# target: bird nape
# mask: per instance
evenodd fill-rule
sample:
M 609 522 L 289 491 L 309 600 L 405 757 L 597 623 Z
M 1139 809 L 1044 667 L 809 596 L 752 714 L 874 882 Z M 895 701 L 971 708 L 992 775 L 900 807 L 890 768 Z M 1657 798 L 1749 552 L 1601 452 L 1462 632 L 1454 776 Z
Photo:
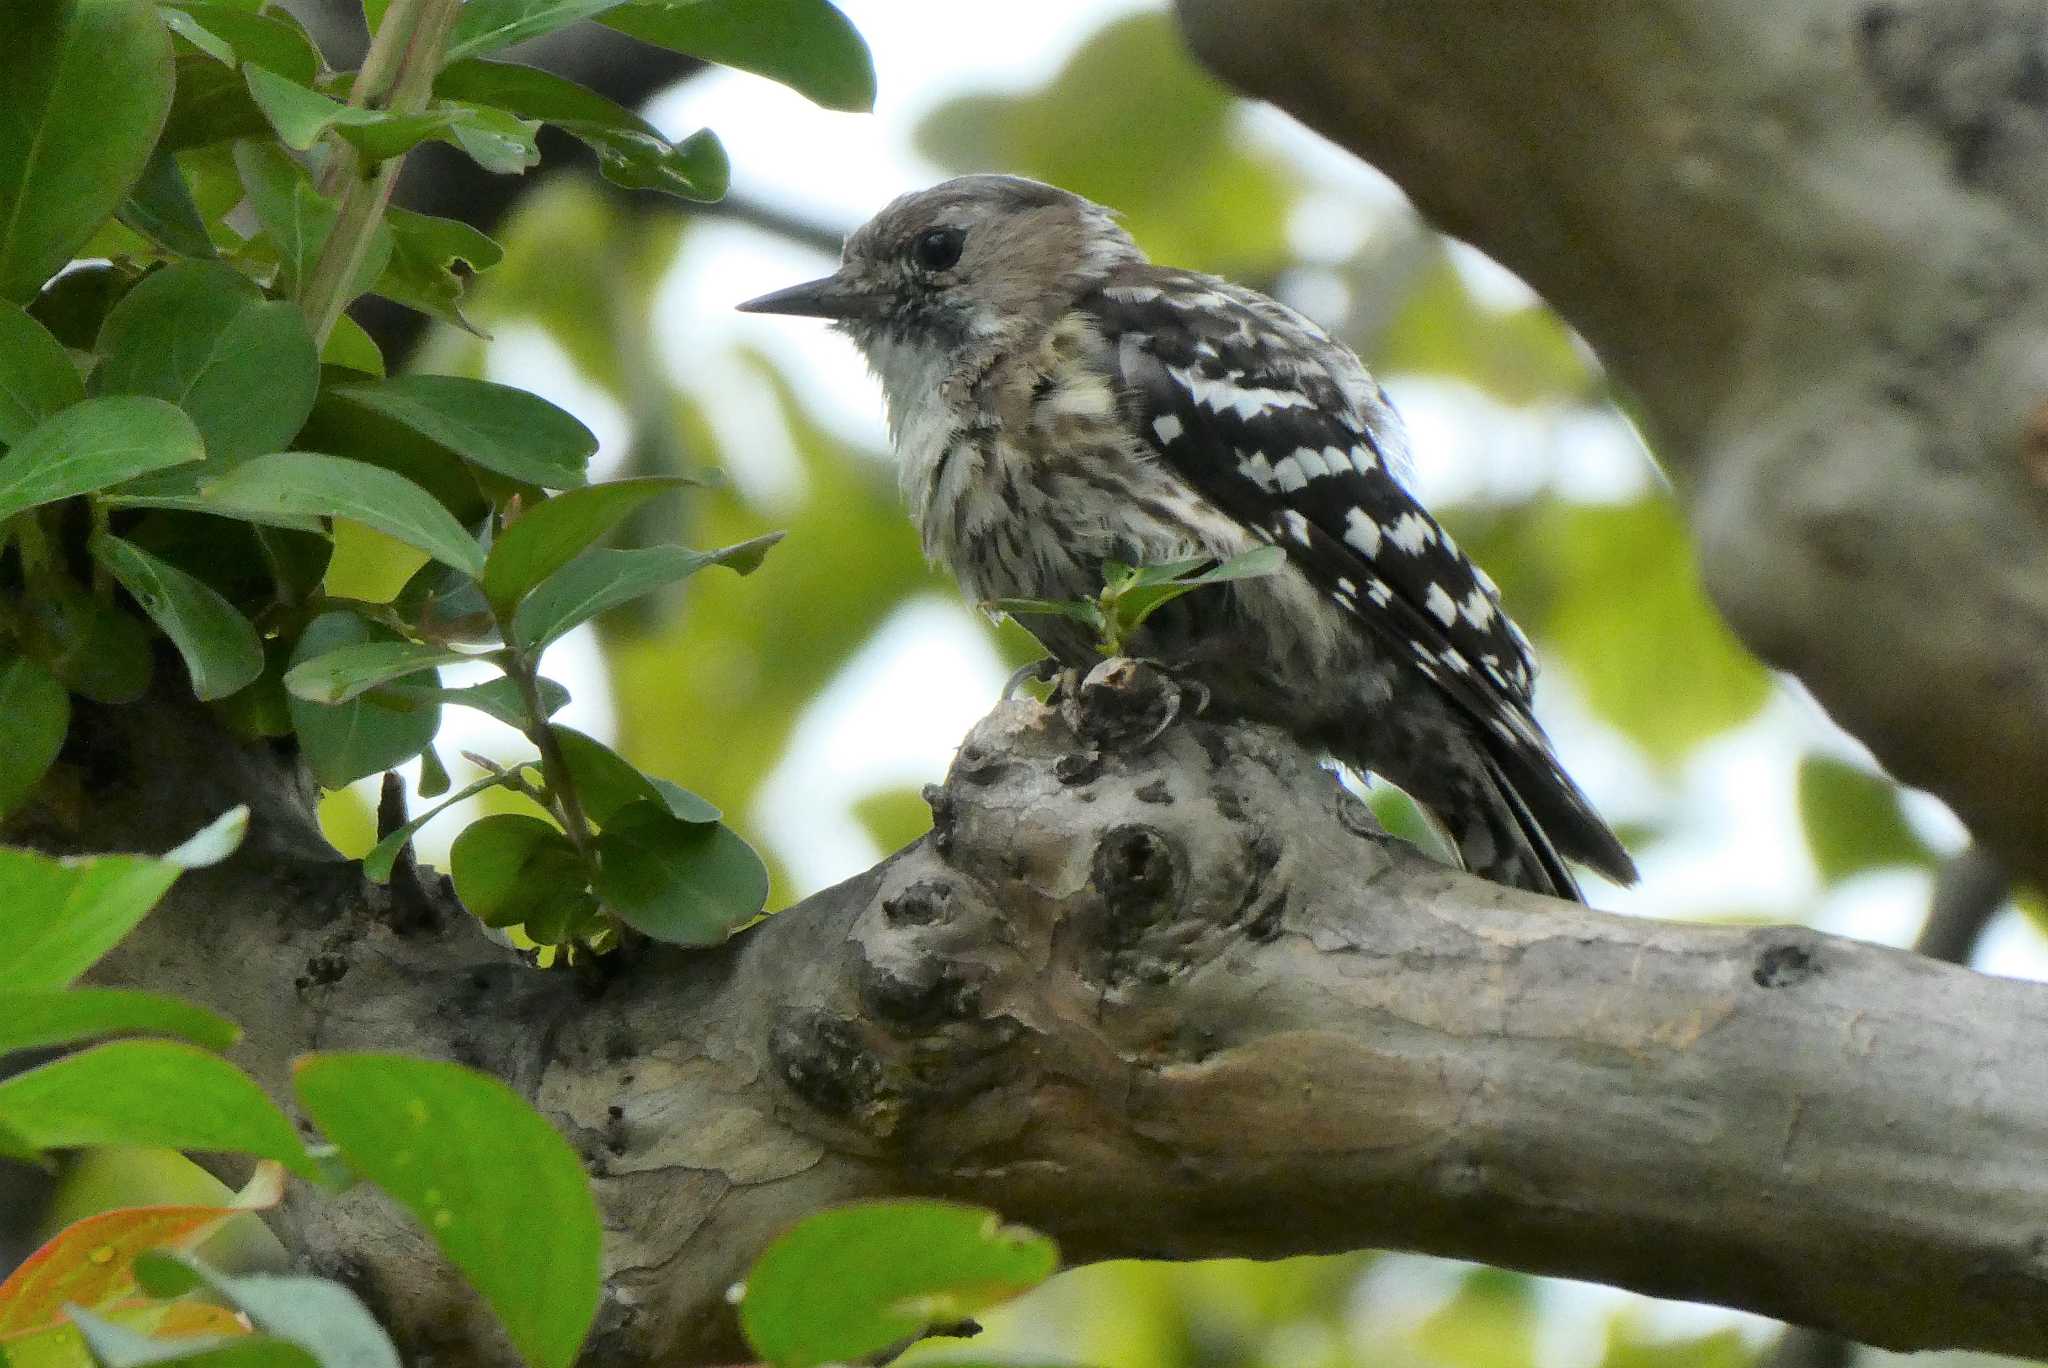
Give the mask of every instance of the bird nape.
M 1578 899 L 1570 859 L 1626 884 L 1636 877 L 1629 854 L 1561 766 L 1531 709 L 1536 662 L 1491 583 L 1413 495 L 1403 424 L 1356 355 L 1304 316 L 1264 295 L 1213 276 L 1151 264 L 1106 208 L 1054 187 L 1011 176 L 963 176 L 895 200 L 849 238 L 836 273 L 741 304 L 743 310 L 828 318 L 860 347 L 883 388 L 903 493 L 929 558 L 953 570 L 970 600 L 1088 598 L 1102 585 L 1104 566 L 1232 557 L 1265 543 L 1287 552 L 1281 570 L 1188 593 L 1145 621 L 1132 648 L 1206 687 L 1214 709 L 1276 725 L 1355 769 L 1380 774 L 1408 792 L 1443 829 L 1468 869 L 1498 883 Z M 1062 663 L 1085 666 L 1096 658 L 1096 636 L 1068 617 L 1020 615 Z

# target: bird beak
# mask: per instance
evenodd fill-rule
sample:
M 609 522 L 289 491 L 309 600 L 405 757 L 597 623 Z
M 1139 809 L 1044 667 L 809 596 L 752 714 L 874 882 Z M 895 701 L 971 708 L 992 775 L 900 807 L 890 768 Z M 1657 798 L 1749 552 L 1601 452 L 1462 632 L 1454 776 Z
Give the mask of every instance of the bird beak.
M 886 302 L 877 294 L 855 288 L 837 274 L 796 285 L 749 300 L 736 306 L 742 312 L 817 317 L 840 320 L 878 317 Z

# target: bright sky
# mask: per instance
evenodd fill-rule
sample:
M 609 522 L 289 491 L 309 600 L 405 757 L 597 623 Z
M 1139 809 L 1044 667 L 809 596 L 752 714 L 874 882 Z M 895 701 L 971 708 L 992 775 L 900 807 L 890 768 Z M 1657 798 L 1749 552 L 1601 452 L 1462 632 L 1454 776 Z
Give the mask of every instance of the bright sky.
M 922 114 L 962 90 L 1027 89 L 1042 84 L 1089 34 L 1116 16 L 1154 6 L 1125 0 L 1041 0 L 1033 5 L 977 7 L 974 24 L 933 24 L 931 9 L 894 0 L 843 2 L 875 53 L 881 96 L 873 116 L 824 112 L 772 82 L 734 72 L 710 73 L 658 100 L 649 115 L 671 134 L 714 126 L 733 155 L 735 191 L 756 200 L 852 226 L 896 194 L 931 183 L 944 173 L 915 154 L 910 135 Z M 1820 893 L 1800 832 L 1794 786 L 1796 757 L 1810 748 L 1868 761 L 1799 689 L 1786 687 L 1752 723 L 1704 748 L 1675 779 L 1656 777 L 1623 739 L 1591 716 L 1558 670 L 1546 675 L 1538 707 L 1571 768 L 1603 809 L 1623 819 L 1667 800 L 1685 814 L 1684 835 L 1639 853 L 1645 880 L 1635 890 L 1597 889 L 1600 906 L 1664 915 L 1808 912 Z M 939 778 L 961 735 L 993 702 L 1003 671 L 957 601 L 933 597 L 905 606 L 800 721 L 789 757 L 766 784 L 753 818 L 804 893 L 853 874 L 881 855 L 849 813 L 850 800 L 880 788 Z M 698 228 L 661 289 L 662 345 L 687 385 L 712 396 L 711 420 L 743 440 L 750 458 L 733 476 L 769 501 L 799 478 L 772 396 L 730 353 L 735 343 L 764 352 L 804 381 L 818 419 L 870 449 L 884 447 L 879 395 L 847 342 L 813 321 L 734 314 L 733 302 L 829 270 L 832 260 L 735 224 Z M 1518 488 L 1545 477 L 1579 498 L 1633 498 L 1655 478 L 1632 433 L 1618 418 L 1506 409 L 1457 385 L 1396 375 L 1387 384 L 1414 433 L 1420 490 L 1427 500 Z M 1397 192 L 1381 176 L 1269 109 L 1248 114 L 1245 133 L 1262 150 L 1293 163 L 1317 190 L 1289 229 L 1305 256 L 1343 257 Z M 624 417 L 541 334 L 508 333 L 491 349 L 490 375 L 536 389 L 579 413 L 603 439 L 599 468 L 624 445 Z M 1819 905 L 1822 927 L 1891 943 L 1909 942 L 1927 905 L 1928 879 L 1902 872 L 1860 878 Z M 613 731 L 598 654 L 586 628 L 554 647 L 547 668 L 576 694 L 568 722 L 605 737 Z M 2010 915 L 1989 936 L 1979 963 L 1996 971 L 2048 978 L 2048 944 Z M 453 709 L 446 743 L 516 756 L 523 745 L 504 727 Z M 1474 251 L 1460 258 L 1475 293 L 1506 308 L 1528 297 L 1518 281 Z M 1930 799 L 1912 812 L 1926 835 L 1946 850 L 1960 844 L 1960 827 Z M 442 842 L 461 824 L 451 819 L 435 828 Z

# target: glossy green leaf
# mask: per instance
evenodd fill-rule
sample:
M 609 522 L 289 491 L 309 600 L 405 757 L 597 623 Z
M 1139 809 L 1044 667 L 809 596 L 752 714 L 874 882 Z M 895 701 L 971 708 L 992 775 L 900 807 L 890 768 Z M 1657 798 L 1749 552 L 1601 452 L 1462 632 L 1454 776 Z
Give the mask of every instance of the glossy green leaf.
M 446 60 L 450 62 L 483 55 L 521 41 L 546 34 L 619 5 L 624 0 L 468 0 L 446 46 Z
M 1907 821 L 1899 805 L 1897 787 L 1885 777 L 1826 756 L 1808 755 L 1801 760 L 1798 773 L 1798 800 L 1807 843 L 1824 883 L 1832 883 L 1867 870 L 1895 866 L 1932 867 L 1938 860 Z
M 715 551 L 699 552 L 673 546 L 623 550 L 600 549 L 587 552 L 567 564 L 530 592 L 514 615 L 513 634 L 521 645 L 535 650 L 610 608 L 687 577 L 710 565 L 726 565 L 742 574 L 750 573 L 782 534 L 773 533 Z
M 717 945 L 761 912 L 769 892 L 769 874 L 759 857 L 748 844 L 724 825 L 686 822 L 673 815 L 662 800 L 635 802 L 613 814 L 596 840 L 599 870 L 595 888 L 604 905 L 637 930 L 666 943 L 695 946 Z
M 181 410 L 159 399 L 125 394 L 90 399 L 59 411 L 23 435 L 0 460 L 0 521 L 24 509 L 101 489 L 145 473 L 201 459 L 204 453 L 199 431 Z
M 171 253 L 209 260 L 218 254 L 178 163 L 170 151 L 160 148 L 150 160 L 130 194 L 116 211 L 119 221 Z
M 220 476 L 201 490 L 202 497 L 217 509 L 257 521 L 314 515 L 349 518 L 389 535 L 472 577 L 482 575 L 484 550 L 434 497 L 405 477 L 365 462 L 310 452 L 285 452 L 257 457 Z
M 263 670 L 263 652 L 260 638 L 248 620 L 228 601 L 196 577 L 126 540 L 95 532 L 88 543 L 91 556 L 108 569 L 179 650 L 185 662 L 195 696 L 202 700 L 221 699 L 251 684 Z
M 284 676 L 285 687 L 295 696 L 321 704 L 336 704 L 348 701 L 374 687 L 443 664 L 462 663 L 477 659 L 474 655 L 439 647 L 406 641 L 368 641 L 345 646 L 294 665 Z
M 484 777 L 452 793 L 429 809 L 416 815 L 381 839 L 363 858 L 362 863 L 365 876 L 378 883 L 387 883 L 400 853 L 417 832 L 450 807 L 489 789 L 507 785 L 507 778 L 498 774 L 486 774 Z M 433 754 L 431 747 L 425 754 Z
M 82 379 L 63 348 L 47 329 L 14 304 L 0 301 L 0 445 L 11 445 L 43 421 L 85 397 Z
M 536 141 L 540 124 L 503 110 L 462 102 L 448 102 L 439 109 L 449 123 L 442 138 L 464 151 L 482 168 L 495 174 L 521 174 L 540 162 L 540 154 Z
M 812 1368 L 827 1363 L 855 1361 L 940 1325 L 958 1322 L 1035 1286 L 1056 1270 L 1058 1251 L 1051 1240 L 1021 1227 L 1003 1226 L 995 1212 L 942 1201 L 892 1200 L 853 1204 L 815 1213 L 767 1247 L 748 1274 L 739 1308 L 742 1329 L 760 1357 L 777 1368 Z
M 627 188 L 660 190 L 694 200 L 715 200 L 723 196 L 730 180 L 730 166 L 723 147 L 707 129 L 674 144 L 649 122 L 608 98 L 550 72 L 514 63 L 471 60 L 453 63 L 436 82 L 438 92 L 475 104 L 495 106 L 525 118 L 548 122 L 582 141 L 597 154 L 601 172 L 608 179 Z
M 57 756 L 67 735 L 70 718 L 69 696 L 64 687 L 39 664 L 0 645 L 0 818 L 7 816 L 27 799 Z
M 585 814 L 593 822 L 603 825 L 620 809 L 635 802 L 663 803 L 662 795 L 648 776 L 601 742 L 577 730 L 557 724 L 551 727 Z
M 551 907 L 578 898 L 588 879 L 571 841 L 549 821 L 521 813 L 501 813 L 482 818 L 465 828 L 450 848 L 450 873 L 463 906 L 489 926 L 508 926 L 543 917 Z
M 542 1117 L 501 1082 L 461 1066 L 394 1055 L 319 1054 L 298 1061 L 294 1075 L 300 1102 L 349 1163 L 407 1209 L 494 1310 L 516 1348 L 533 1368 L 567 1368 L 575 1359 L 599 1305 L 601 1225 L 585 1171 L 575 1151 Z
M 124 1143 L 210 1151 L 234 1151 L 277 1160 L 301 1176 L 317 1179 L 320 1172 L 291 1124 L 250 1078 L 218 1056 L 183 1042 L 140 1040 L 114 1042 L 69 1055 L 0 1082 L 0 1121 L 41 1149 Z
M 411 683 L 386 686 L 389 692 L 399 697 L 458 704 L 481 712 L 522 731 L 528 726 L 528 718 L 516 684 L 510 678 L 500 678 L 461 688 L 424 688 Z M 569 691 L 555 681 L 541 677 L 537 685 L 543 707 L 550 716 L 571 701 Z
M 320 72 L 320 59 L 311 39 L 292 13 L 275 5 L 259 6 L 232 2 L 208 3 L 204 0 L 172 0 L 161 5 L 159 11 L 168 27 L 229 67 L 252 63 L 300 84 L 312 83 Z
M 578 486 L 585 482 L 584 466 L 597 448 L 597 438 L 574 416 L 534 394 L 513 387 L 456 376 L 416 374 L 397 376 L 382 382 L 335 386 L 335 395 L 382 414 L 451 449 L 476 464 L 510 478 L 551 488 Z
M 336 705 L 322 705 L 294 696 L 286 697 L 290 716 L 308 765 L 324 788 L 339 788 L 362 777 L 396 767 L 431 744 L 440 722 L 440 704 L 430 698 L 390 700 L 373 693 Z M 290 663 L 294 666 L 345 646 L 398 640 L 395 635 L 349 612 L 329 612 L 310 623 L 295 646 Z
M 389 261 L 373 288 L 377 294 L 473 332 L 477 331 L 461 313 L 460 307 L 468 287 L 470 275 L 490 269 L 502 258 L 502 247 L 486 235 L 460 220 L 434 217 L 394 208 L 387 211 L 387 222 L 392 233 L 393 250 Z M 452 269 L 458 260 L 468 266 L 467 274 Z
M 348 140 L 370 164 L 399 155 L 445 129 L 460 117 L 456 112 L 436 110 L 405 114 L 344 104 L 255 63 L 245 62 L 240 69 L 251 96 L 286 146 L 306 152 L 331 130 Z
M 170 39 L 147 0 L 11 0 L 0 50 L 0 299 L 26 303 L 120 205 L 144 169 L 172 105 L 173 73 Z
M 224 1050 L 241 1035 L 234 1023 L 204 1008 L 167 995 L 140 991 L 99 988 L 75 988 L 67 990 L 0 991 L 0 1053 L 68 1044 L 102 1035 L 138 1033 L 176 1037 L 212 1050 Z
M 567 491 L 527 509 L 500 534 L 489 553 L 481 583 L 486 596 L 500 613 L 509 613 L 526 593 L 576 557 L 651 498 L 683 486 L 687 481 L 673 478 L 649 477 L 614 481 Z
M 873 108 L 876 90 L 873 62 L 864 40 L 841 12 L 825 0 L 640 0 L 605 12 L 600 22 L 634 37 L 711 62 L 759 74 L 789 86 L 821 106 L 831 109 L 865 112 Z

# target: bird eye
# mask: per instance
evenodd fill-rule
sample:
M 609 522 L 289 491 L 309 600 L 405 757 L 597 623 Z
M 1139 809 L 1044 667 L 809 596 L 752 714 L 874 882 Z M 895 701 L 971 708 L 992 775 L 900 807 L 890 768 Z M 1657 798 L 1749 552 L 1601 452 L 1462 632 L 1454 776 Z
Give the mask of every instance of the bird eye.
M 958 228 L 935 228 L 919 233 L 911 242 L 911 257 L 918 266 L 928 271 L 940 271 L 950 268 L 959 260 L 964 242 L 965 230 Z

